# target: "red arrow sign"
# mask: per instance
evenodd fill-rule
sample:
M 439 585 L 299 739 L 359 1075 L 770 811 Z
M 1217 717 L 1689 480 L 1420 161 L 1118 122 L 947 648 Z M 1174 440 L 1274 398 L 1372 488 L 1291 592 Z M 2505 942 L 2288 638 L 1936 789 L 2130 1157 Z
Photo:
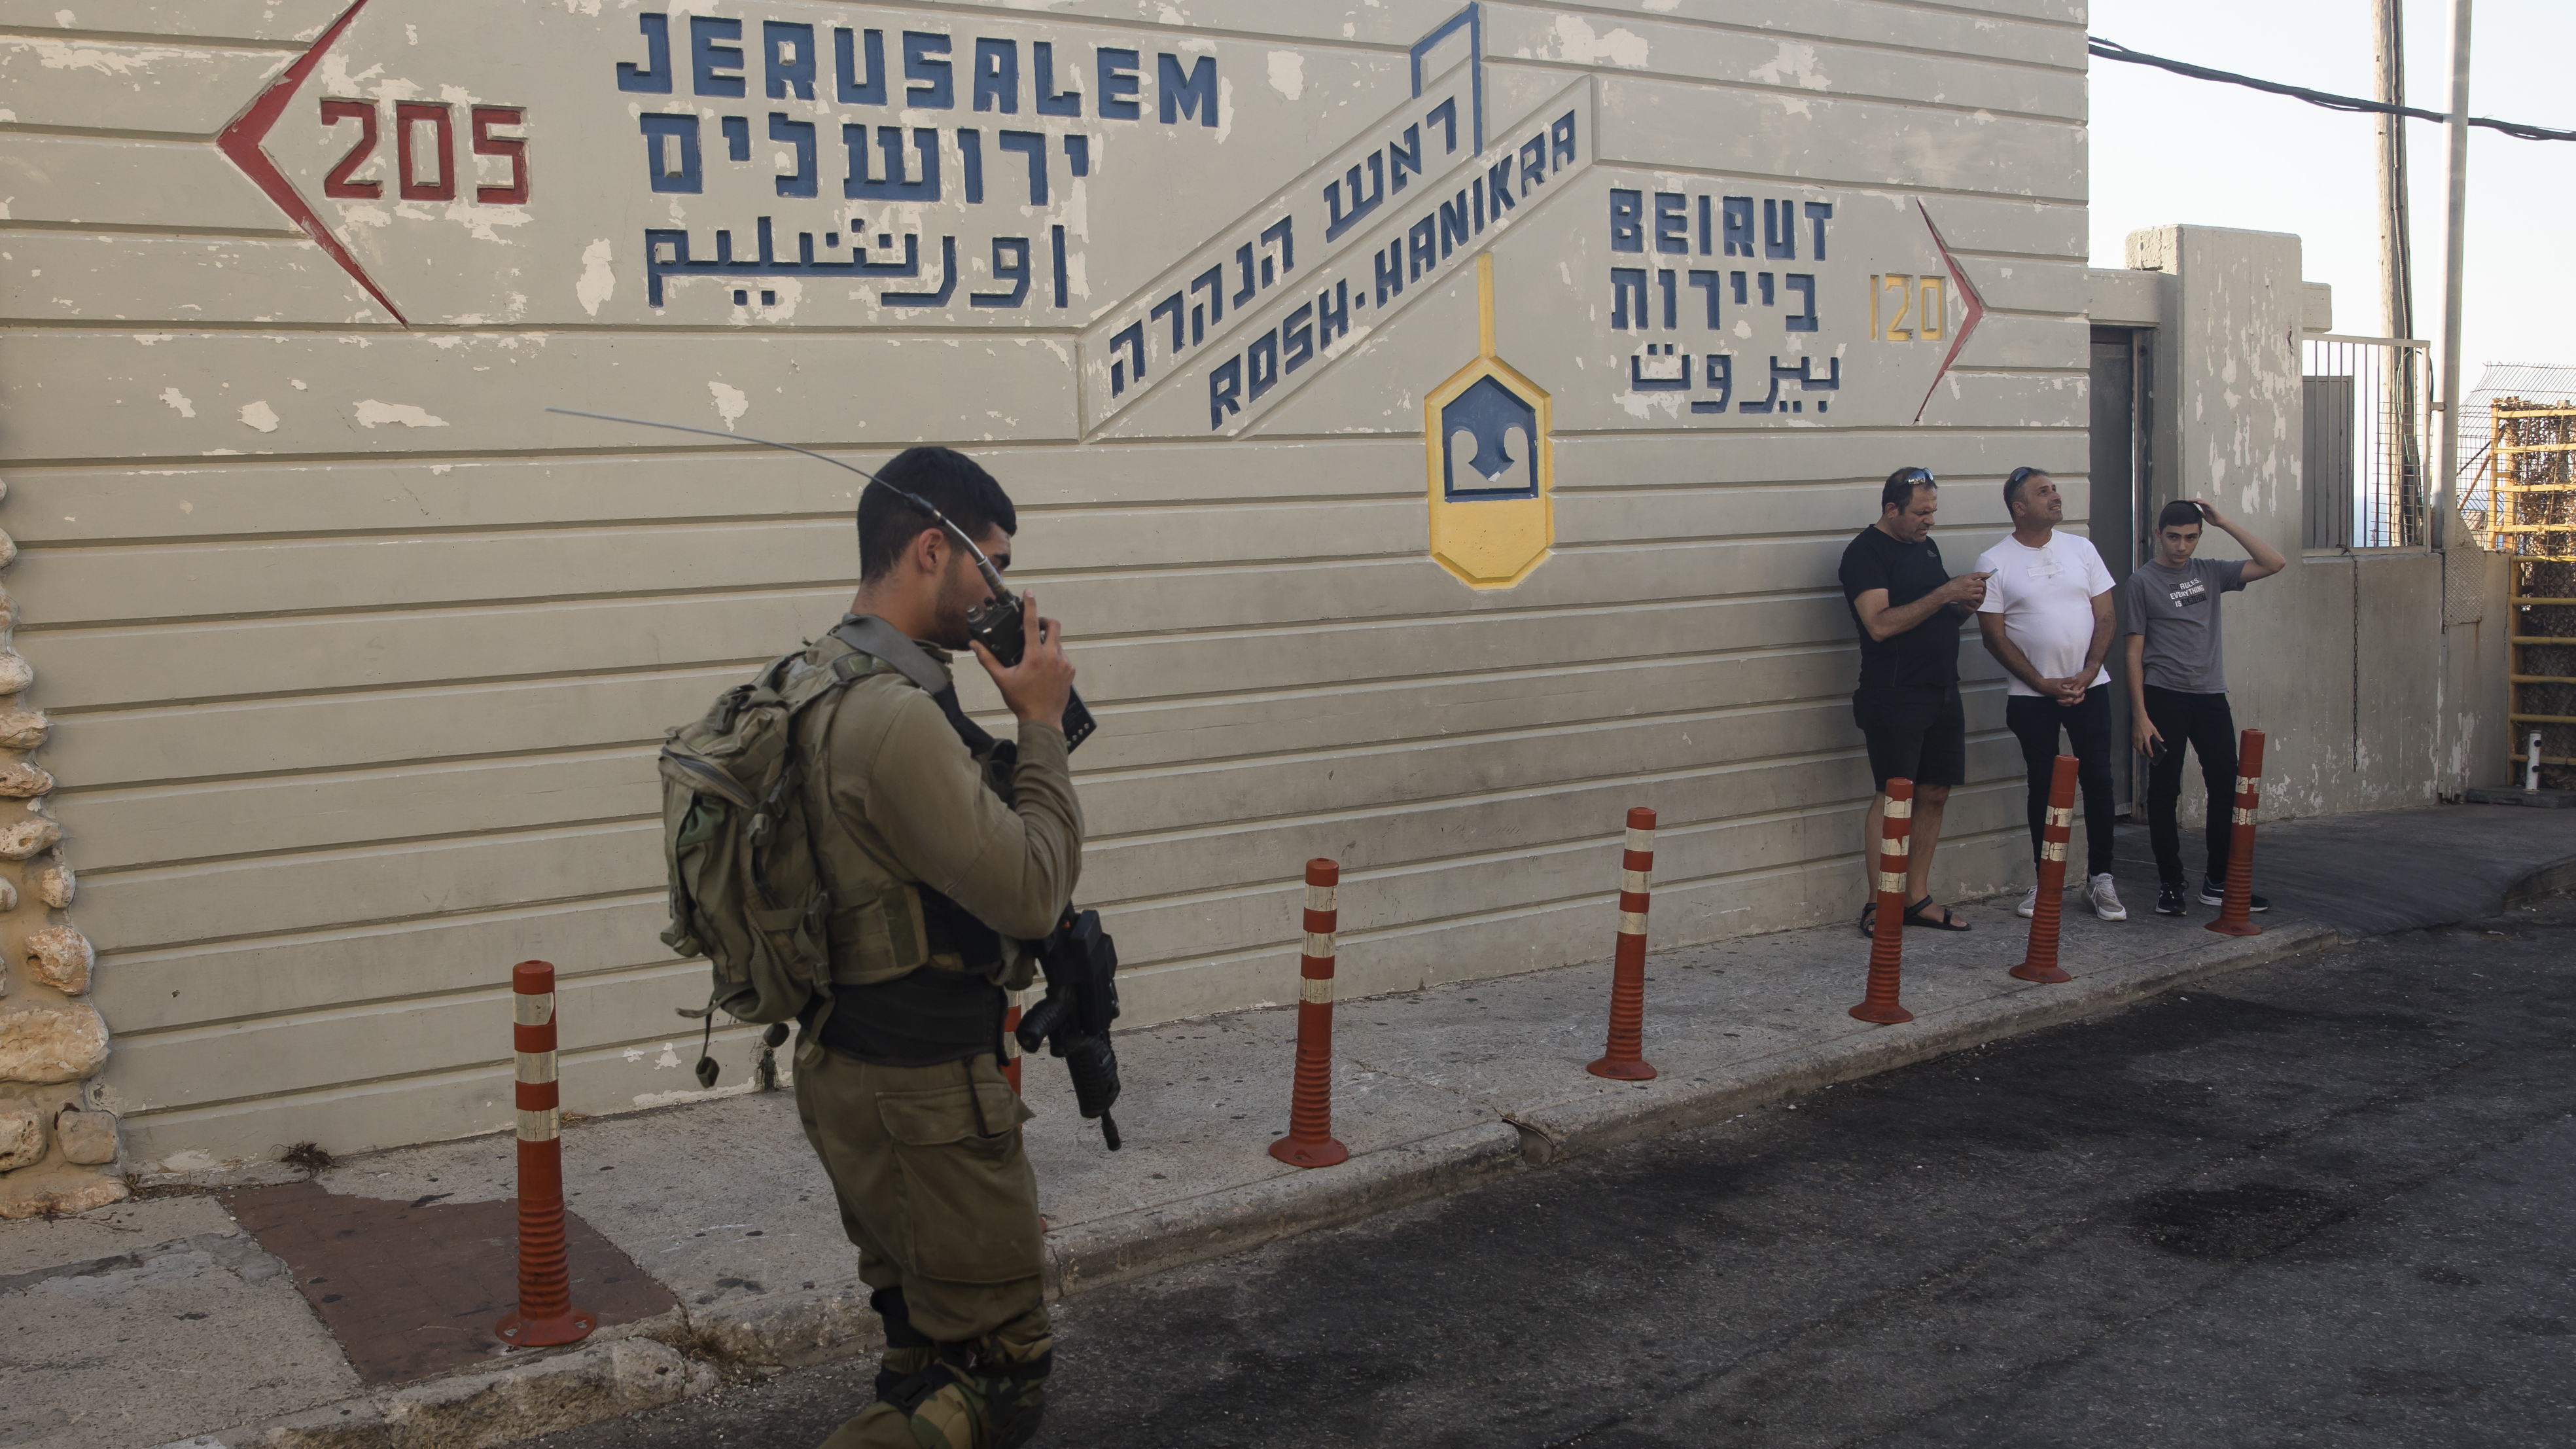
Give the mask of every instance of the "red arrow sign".
M 1983 317 L 1985 307 L 1982 298 L 1942 237 L 1923 204 L 1918 199 L 1917 206 L 1966 305 L 1965 317 L 1914 419 L 1918 424 L 1939 384 Z
M 368 1 L 356 0 L 247 110 L 224 129 L 217 141 L 218 147 L 304 232 L 367 290 L 405 328 L 408 321 L 263 151 L 262 143 L 309 74 Z

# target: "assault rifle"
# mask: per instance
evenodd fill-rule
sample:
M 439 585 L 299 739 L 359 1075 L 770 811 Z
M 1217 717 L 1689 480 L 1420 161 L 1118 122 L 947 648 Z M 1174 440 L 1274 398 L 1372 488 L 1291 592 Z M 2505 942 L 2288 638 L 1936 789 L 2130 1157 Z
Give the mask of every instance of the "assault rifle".
M 1044 999 L 1024 1013 L 1015 1035 L 1024 1055 L 1051 1041 L 1052 1055 L 1065 1061 L 1083 1119 L 1099 1118 L 1107 1150 L 1119 1151 L 1122 1139 L 1110 1111 L 1121 1091 L 1115 1054 L 1109 1038 L 1110 1025 L 1121 1012 L 1115 979 L 1117 960 L 1113 939 L 1102 931 L 1098 911 L 1068 911 L 1039 948 L 1047 989 Z

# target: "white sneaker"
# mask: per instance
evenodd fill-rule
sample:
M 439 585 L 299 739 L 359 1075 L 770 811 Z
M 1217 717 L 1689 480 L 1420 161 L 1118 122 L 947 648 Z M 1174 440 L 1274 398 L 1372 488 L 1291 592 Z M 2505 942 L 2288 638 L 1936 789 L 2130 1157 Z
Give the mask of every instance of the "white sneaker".
M 2024 918 L 2034 918 L 2038 899 L 2038 889 L 2035 884 L 2024 896 L 2016 909 L 2016 914 Z
M 2091 877 L 2089 892 L 2094 911 L 2100 919 L 2107 921 L 2125 921 L 2128 913 L 2117 894 L 2112 874 L 2105 873 Z

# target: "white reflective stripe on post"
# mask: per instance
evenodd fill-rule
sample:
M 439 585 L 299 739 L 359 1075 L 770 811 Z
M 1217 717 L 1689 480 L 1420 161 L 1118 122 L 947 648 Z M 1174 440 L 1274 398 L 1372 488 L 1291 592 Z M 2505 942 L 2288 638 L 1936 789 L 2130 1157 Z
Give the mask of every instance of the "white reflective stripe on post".
M 1653 847 L 1654 830 L 1628 827 L 1625 832 L 1625 848 L 1630 850 L 1651 852 Z
M 1303 955 L 1318 959 L 1328 959 L 1336 956 L 1336 933 L 1309 933 L 1304 934 Z
M 1878 876 L 1878 890 L 1883 893 L 1903 895 L 1906 883 L 1904 874 L 1900 872 L 1880 872 Z
M 2041 857 L 2044 861 L 2055 862 L 2064 862 L 2067 858 L 2067 842 L 2043 842 L 2041 849 Z
M 2253 778 L 2239 775 L 2236 779 L 2235 789 L 2237 793 L 2242 794 L 2254 793 L 2259 785 L 2259 781 Z
M 1004 1059 L 1009 1060 L 1019 1058 L 1022 1054 L 1015 1032 L 1006 1031 L 1003 1036 Z
M 557 1053 L 552 1051 L 538 1053 L 516 1052 L 516 1081 L 522 1083 L 541 1084 L 554 1082 L 557 1078 Z
M 1631 870 L 1622 870 L 1622 890 L 1629 893 L 1646 894 L 1649 890 L 1648 876 L 1646 872 Z
M 1334 981 L 1330 978 L 1301 978 L 1299 998 L 1302 1003 L 1329 1004 L 1334 1001 Z
M 2063 807 L 2050 806 L 2046 808 L 2045 821 L 2046 826 L 2071 828 L 2074 814 L 2073 806 Z
M 1335 910 L 1336 887 L 1308 884 L 1306 888 L 1305 909 L 1328 912 Z
M 1913 801 L 1889 799 L 1885 803 L 1882 817 L 1896 819 L 1910 819 L 1913 813 Z
M 1619 915 L 1618 931 L 1622 934 L 1643 936 L 1647 933 L 1647 913 L 1622 911 Z
M 2255 810 L 2243 807 L 2238 807 L 2233 810 L 2232 817 L 2234 824 L 2251 826 L 2255 823 Z
M 559 1135 L 560 1113 L 556 1107 L 533 1111 L 524 1109 L 517 1110 L 517 1140 L 525 1142 L 538 1142 L 555 1140 Z
M 553 993 L 535 994 L 514 994 L 514 1024 L 525 1026 L 545 1025 L 553 1019 L 555 998 Z
M 1889 856 L 1910 857 L 1910 837 L 1899 836 L 1895 838 L 1882 840 L 1882 853 Z

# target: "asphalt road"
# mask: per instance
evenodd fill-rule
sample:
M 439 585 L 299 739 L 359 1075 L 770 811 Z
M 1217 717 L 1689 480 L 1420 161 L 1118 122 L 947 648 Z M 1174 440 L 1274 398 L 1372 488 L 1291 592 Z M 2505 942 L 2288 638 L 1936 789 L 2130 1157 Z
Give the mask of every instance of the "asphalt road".
M 2121 1014 L 1827 1090 L 1719 1126 L 1530 1174 L 1347 1230 L 1318 1234 L 1060 1304 L 1058 1367 L 1044 1446 L 1775 1446 L 2565 1445 L 2576 1438 L 2576 1236 L 2576 906 L 2562 901 L 2496 922 L 2394 936 L 2169 995 Z M 871 1363 L 827 1366 L 532 1443 L 549 1449 L 814 1444 L 865 1399 Z

